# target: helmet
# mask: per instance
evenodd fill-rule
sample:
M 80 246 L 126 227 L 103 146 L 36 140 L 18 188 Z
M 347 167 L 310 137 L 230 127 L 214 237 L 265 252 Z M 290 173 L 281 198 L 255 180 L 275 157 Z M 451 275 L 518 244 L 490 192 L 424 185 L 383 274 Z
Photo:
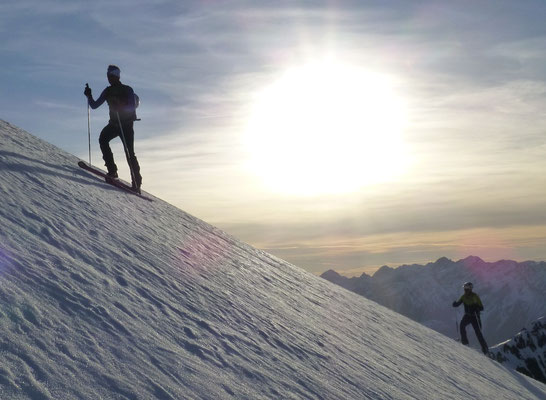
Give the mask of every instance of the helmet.
M 120 68 L 115 65 L 109 65 L 108 69 L 107 70 L 107 75 L 113 75 L 119 78 L 120 78 Z
M 467 289 L 472 290 L 473 288 L 473 284 L 471 282 L 467 282 L 465 283 L 464 283 L 463 287 L 466 291 Z

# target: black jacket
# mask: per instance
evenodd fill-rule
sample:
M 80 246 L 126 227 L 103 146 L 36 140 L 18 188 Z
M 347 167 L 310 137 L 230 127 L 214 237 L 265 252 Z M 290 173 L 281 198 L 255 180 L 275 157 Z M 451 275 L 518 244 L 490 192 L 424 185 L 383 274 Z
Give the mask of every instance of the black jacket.
M 119 112 L 119 117 L 122 122 L 135 121 L 136 119 L 136 112 L 135 97 L 133 89 L 129 86 L 119 83 L 106 87 L 97 100 L 93 100 L 92 96 L 88 96 L 88 102 L 91 108 L 95 109 L 102 105 L 105 101 L 108 103 L 110 112 L 110 123 L 118 124 L 116 112 Z

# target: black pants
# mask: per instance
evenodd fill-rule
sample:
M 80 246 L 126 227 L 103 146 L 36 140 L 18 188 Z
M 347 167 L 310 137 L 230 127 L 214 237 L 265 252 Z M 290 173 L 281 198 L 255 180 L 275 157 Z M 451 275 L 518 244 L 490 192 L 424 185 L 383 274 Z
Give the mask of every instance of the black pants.
M 99 138 L 99 142 L 105 164 L 109 173 L 113 173 L 117 172 L 117 167 L 114 161 L 113 154 L 110 147 L 109 142 L 116 137 L 120 136 L 121 132 L 119 124 L 110 122 L 102 131 Z M 135 176 L 136 182 L 135 182 L 139 187 L 142 181 L 139 164 L 134 152 L 134 138 L 133 121 L 122 122 L 123 132 L 127 147 L 128 158 L 127 161 Z
M 461 343 L 468 346 L 468 340 L 466 330 L 467 325 L 472 324 L 473 327 L 483 352 L 487 354 L 488 346 L 482 334 L 480 327 L 481 323 L 479 315 L 474 314 L 474 315 L 469 314 L 465 314 L 462 319 L 460 325 Z

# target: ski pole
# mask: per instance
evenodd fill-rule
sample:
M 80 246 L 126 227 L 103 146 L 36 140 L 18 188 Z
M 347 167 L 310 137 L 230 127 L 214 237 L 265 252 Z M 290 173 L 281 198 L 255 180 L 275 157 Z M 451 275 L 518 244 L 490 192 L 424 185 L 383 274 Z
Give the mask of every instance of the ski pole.
M 456 322 L 457 339 L 457 341 L 461 342 L 459 326 L 458 318 L 458 314 L 457 310 L 455 310 Z
M 89 163 L 91 166 L 91 148 L 90 129 L 90 108 L 89 101 L 88 99 L 87 106 L 87 113 L 88 131 L 88 139 L 89 157 Z M 88 83 L 86 83 L 86 89 L 89 88 Z
M 122 141 L 126 155 L 128 161 L 129 167 L 131 174 L 132 180 L 136 185 L 136 180 L 134 171 L 133 170 L 133 166 L 130 158 L 129 149 L 128 149 L 123 130 L 119 114 L 119 112 L 116 112 L 118 123 L 120 128 L 121 136 Z
M 479 327 L 480 331 L 482 334 L 483 336 L 483 329 L 480 316 L 478 312 L 475 312 L 475 316 Z

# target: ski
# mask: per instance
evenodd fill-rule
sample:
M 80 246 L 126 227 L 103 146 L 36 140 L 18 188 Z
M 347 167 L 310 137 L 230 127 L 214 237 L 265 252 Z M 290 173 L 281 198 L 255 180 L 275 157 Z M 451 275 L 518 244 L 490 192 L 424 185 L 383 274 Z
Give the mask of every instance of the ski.
M 135 195 L 150 202 L 154 201 L 152 199 L 134 190 L 133 190 L 132 186 L 118 179 L 114 179 L 107 176 L 106 172 L 102 171 L 102 170 L 91 165 L 83 161 L 79 161 L 78 166 L 85 170 L 103 178 L 105 182 L 125 191 Z

